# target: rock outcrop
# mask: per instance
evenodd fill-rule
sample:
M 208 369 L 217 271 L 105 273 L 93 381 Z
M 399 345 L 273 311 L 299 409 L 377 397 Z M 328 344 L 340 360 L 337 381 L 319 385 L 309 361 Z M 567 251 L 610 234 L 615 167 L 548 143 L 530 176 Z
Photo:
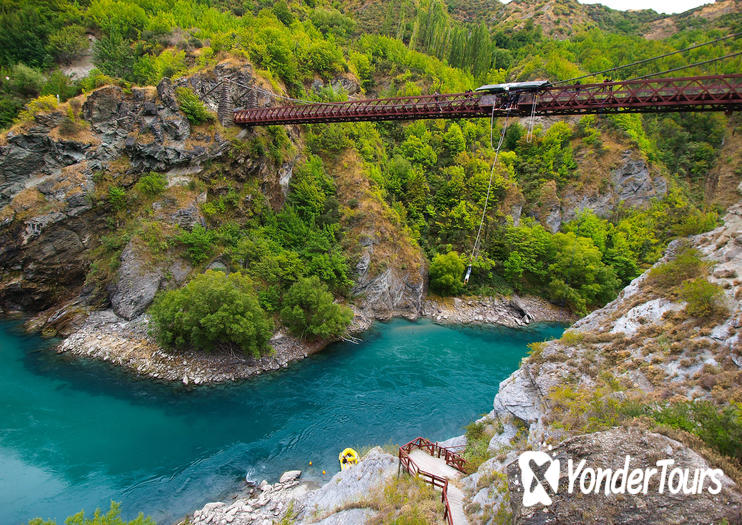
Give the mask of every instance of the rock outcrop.
M 420 315 L 426 288 L 426 259 L 420 248 L 405 230 L 388 206 L 371 187 L 362 159 L 351 150 L 327 168 L 335 178 L 341 202 L 353 203 L 341 220 L 345 231 L 344 242 L 349 245 L 354 267 L 353 277 L 355 284 L 352 292 L 361 324 L 367 324 L 374 319 L 387 319 L 397 316 L 415 319 Z
M 120 265 L 115 281 L 112 286 L 110 298 L 114 312 L 119 316 L 127 320 L 131 320 L 143 313 L 153 300 L 164 278 L 164 271 L 156 265 L 152 265 L 143 255 L 136 243 L 130 241 L 122 252 L 120 259 Z
M 372 449 L 353 467 L 337 473 L 324 486 L 314 489 L 298 480 L 297 471 L 285 472 L 278 483 L 271 485 L 264 481 L 255 489 L 231 504 L 220 502 L 210 503 L 194 512 L 190 522 L 194 525 L 205 525 L 224 522 L 236 525 L 269 525 L 285 518 L 298 525 L 320 523 L 325 525 L 354 524 L 364 523 L 376 513 L 364 503 L 372 492 L 379 490 L 397 472 L 397 458 L 376 447 Z
M 713 231 L 671 243 L 658 266 L 672 260 L 688 247 L 697 250 L 711 266 L 705 278 L 722 289 L 725 313 L 702 318 L 691 316 L 679 296 L 659 287 L 646 271 L 619 294 L 616 300 L 576 322 L 561 339 L 540 344 L 512 375 L 500 384 L 491 412 L 483 421 L 496 430 L 487 448 L 493 457 L 481 465 L 477 472 L 461 481 L 469 498 L 467 509 L 472 517 L 485 521 L 492 515 L 507 516 L 515 523 L 534 524 L 559 523 L 734 523 L 742 520 L 742 492 L 738 486 L 739 474 L 732 465 L 682 432 L 671 434 L 676 440 L 656 432 L 665 431 L 645 421 L 622 419 L 610 409 L 626 401 L 652 406 L 685 400 L 706 400 L 721 406 L 737 400 L 742 371 L 739 336 L 742 318 L 742 202 L 730 207 L 722 225 Z M 685 494 L 659 490 L 654 479 L 647 494 L 569 494 L 565 488 L 566 460 L 606 468 L 623 468 L 626 455 L 631 456 L 632 468 L 653 468 L 658 459 L 674 459 L 674 467 L 697 469 L 726 467 L 720 493 Z M 518 455 L 525 449 L 542 450 L 562 463 L 560 483 L 550 506 L 523 507 Z
M 520 469 L 515 461 L 506 468 L 513 522 L 520 525 L 541 525 L 563 523 L 635 523 L 640 524 L 695 523 L 701 524 L 738 523 L 742 518 L 742 495 L 734 482 L 723 473 L 719 477 L 722 486 L 717 494 L 709 493 L 715 486 L 707 479 L 701 493 L 689 493 L 697 470 L 712 470 L 712 466 L 696 452 L 681 443 L 662 435 L 633 428 L 616 428 L 611 430 L 578 436 L 563 442 L 548 453 L 551 457 L 559 461 L 561 466 L 557 492 L 551 495 L 553 502 L 547 507 L 539 505 L 524 508 Z M 625 490 L 620 494 L 606 494 L 604 487 L 583 495 L 578 487 L 579 481 L 573 487 L 573 493 L 569 493 L 567 469 L 569 459 L 576 465 L 585 460 L 585 468 L 598 468 L 611 469 L 615 472 L 626 467 L 626 456 L 630 457 L 629 470 L 624 476 L 628 478 L 630 470 L 656 468 L 657 472 L 646 485 L 646 491 L 632 494 Z M 665 482 L 662 481 L 662 467 L 655 464 L 666 458 L 675 462 L 667 468 Z M 670 474 L 675 467 L 689 473 L 689 478 Z M 613 485 L 620 489 L 622 480 L 618 479 Z M 586 477 L 585 487 L 590 483 Z
M 684 315 L 685 303 L 676 297 L 663 295 L 654 289 L 647 272 L 630 283 L 613 302 L 581 319 L 570 328 L 570 338 L 546 343 L 536 356 L 528 360 L 501 385 L 494 402 L 494 410 L 497 415 L 516 418 L 531 427 L 530 439 L 535 445 L 550 436 L 543 424 L 549 409 L 548 395 L 557 386 L 568 380 L 572 388 L 591 388 L 598 379 L 598 373 L 611 374 L 619 381 L 659 399 L 666 399 L 676 395 L 694 398 L 712 398 L 714 381 L 703 377 L 714 370 L 733 382 L 742 375 L 737 364 L 742 362 L 739 353 L 742 322 L 742 282 L 739 278 L 742 267 L 742 202 L 729 209 L 723 226 L 685 241 L 675 241 L 668 247 L 666 255 L 657 265 L 672 259 L 683 247 L 693 247 L 715 265 L 708 279 L 723 289 L 728 313 L 720 318 L 711 318 L 699 325 L 698 320 Z
M 533 322 L 562 322 L 567 323 L 573 320 L 571 314 L 564 309 L 558 307 L 541 298 L 531 296 L 527 297 L 500 297 L 487 297 L 455 298 L 448 300 L 436 300 L 428 298 L 423 302 L 422 315 L 442 324 L 483 325 L 487 324 L 507 326 L 515 328 L 525 326 Z
M 664 176 L 653 173 L 646 161 L 630 150 L 622 152 L 617 166 L 610 171 L 609 176 L 610 184 L 603 188 L 599 187 L 592 189 L 568 189 L 559 204 L 555 206 L 544 220 L 553 232 L 557 231 L 563 222 L 574 220 L 583 210 L 590 209 L 598 216 L 602 218 L 609 218 L 617 207 L 622 204 L 628 207 L 637 208 L 645 208 L 651 203 L 652 199 L 660 199 L 666 195 L 668 190 L 667 182 Z
M 106 227 L 104 210 L 96 209 L 92 198 L 99 173 L 113 173 L 119 185 L 132 185 L 141 173 L 152 171 L 166 171 L 186 166 L 192 169 L 207 161 L 223 157 L 230 143 L 217 133 L 209 136 L 193 132 L 192 127 L 178 108 L 170 85 L 165 79 L 157 89 L 133 88 L 129 94 L 116 86 L 105 86 L 89 94 L 81 105 L 83 124 L 68 137 L 58 129 L 65 117 L 61 111 L 36 116 L 34 121 L 8 133 L 4 144 L 0 146 L 0 283 L 0 310 L 40 311 L 79 291 L 88 269 L 90 251 L 99 244 L 99 237 Z M 138 314 L 136 307 L 129 311 L 119 306 L 118 296 L 116 309 L 128 317 Z M 124 268 L 122 278 L 126 281 L 128 268 Z

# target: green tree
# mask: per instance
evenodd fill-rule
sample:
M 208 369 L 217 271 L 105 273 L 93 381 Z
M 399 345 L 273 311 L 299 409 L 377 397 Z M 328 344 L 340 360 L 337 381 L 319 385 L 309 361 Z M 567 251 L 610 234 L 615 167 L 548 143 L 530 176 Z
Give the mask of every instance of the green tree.
M 292 24 L 294 20 L 294 17 L 289 8 L 285 0 L 279 0 L 273 7 L 273 11 L 276 16 L 284 25 L 288 26 Z
M 465 265 L 458 253 L 454 251 L 444 254 L 439 254 L 434 257 L 431 263 L 429 273 L 431 289 L 442 296 L 446 296 L 455 295 L 461 292 L 463 288 L 463 278 Z
M 353 313 L 351 309 L 345 306 L 334 303 L 332 294 L 328 290 L 326 285 L 316 276 L 302 278 L 292 285 L 284 297 L 283 302 L 284 306 L 281 312 L 281 320 L 294 334 L 303 338 L 328 338 L 337 337 L 343 334 L 353 318 Z
M 178 347 L 192 347 L 197 349 L 212 350 L 216 348 L 233 348 L 256 357 L 268 350 L 268 342 L 272 334 L 273 324 L 259 305 L 253 282 L 237 271 L 227 276 L 224 272 L 209 270 L 197 276 L 181 289 L 169 291 L 159 294 L 149 310 L 158 340 L 164 345 Z
M 206 122 L 210 122 L 215 119 L 214 115 L 210 113 L 198 97 L 191 89 L 184 87 L 177 87 L 175 93 L 180 109 L 186 116 L 190 123 L 194 125 L 198 125 Z
M 400 149 L 404 157 L 411 162 L 428 168 L 434 166 L 437 162 L 437 155 L 430 144 L 415 135 L 411 135 L 401 144 Z
M 444 135 L 443 140 L 444 144 L 450 155 L 452 157 L 464 150 L 466 147 L 466 141 L 459 125 L 455 123 L 453 123 Z
M 554 241 L 556 249 L 554 261 L 549 267 L 549 273 L 552 277 L 550 288 L 553 300 L 567 304 L 576 311 L 582 314 L 586 313 L 586 306 L 592 306 L 604 303 L 615 297 L 620 284 L 614 270 L 603 263 L 600 251 L 593 243 L 590 238 L 577 236 L 573 232 L 554 234 Z
M 84 28 L 78 25 L 69 25 L 61 28 L 57 31 L 49 36 L 49 41 L 48 46 L 51 53 L 55 56 L 56 60 L 65 64 L 69 64 L 74 59 L 78 57 L 89 48 L 89 43 Z
M 13 66 L 8 76 L 7 85 L 8 89 L 14 93 L 24 97 L 34 97 L 40 94 L 45 82 L 45 76 L 39 71 L 26 65 L 20 63 Z
M 119 33 L 112 33 L 99 39 L 94 46 L 94 59 L 95 63 L 105 74 L 126 79 L 130 78 L 133 71 L 135 60 L 130 41 L 121 36 Z
M 187 248 L 188 256 L 194 264 L 200 264 L 212 256 L 214 250 L 215 236 L 214 232 L 205 228 L 200 225 L 195 225 L 191 231 L 183 230 L 176 236 L 176 240 Z

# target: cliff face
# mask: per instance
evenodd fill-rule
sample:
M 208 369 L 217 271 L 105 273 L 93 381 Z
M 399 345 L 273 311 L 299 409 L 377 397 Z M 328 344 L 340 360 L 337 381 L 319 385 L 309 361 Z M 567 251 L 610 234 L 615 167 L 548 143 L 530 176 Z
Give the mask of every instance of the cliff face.
M 0 204 L 4 206 L 0 212 L 0 245 L 0 307 L 6 311 L 41 311 L 81 293 L 84 303 L 93 303 L 101 298 L 87 300 L 82 287 L 90 260 L 90 251 L 100 244 L 100 233 L 104 230 L 105 212 L 93 202 L 96 180 L 104 174 L 123 186 L 133 184 L 142 173 L 187 168 L 197 171 L 203 163 L 222 157 L 230 144 L 221 133 L 206 134 L 194 131 L 185 116 L 178 109 L 171 84 L 164 80 L 157 88 L 133 88 L 130 94 L 115 86 L 103 87 L 91 93 L 82 104 L 82 117 L 88 124 L 70 135 L 60 130 L 66 117 L 62 111 L 37 116 L 34 121 L 8 133 L 0 150 Z

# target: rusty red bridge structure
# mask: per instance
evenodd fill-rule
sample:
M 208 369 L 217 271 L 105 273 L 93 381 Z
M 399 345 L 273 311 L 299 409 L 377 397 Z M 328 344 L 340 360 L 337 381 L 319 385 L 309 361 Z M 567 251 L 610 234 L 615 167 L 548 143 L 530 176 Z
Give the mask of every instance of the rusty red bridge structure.
M 705 111 L 737 111 L 742 109 L 742 74 L 669 78 L 652 78 L 584 84 L 547 85 L 536 90 L 510 90 L 500 93 L 474 92 L 356 100 L 330 103 L 307 103 L 292 105 L 239 109 L 234 112 L 234 123 L 245 126 L 422 119 L 518 116 L 545 116 L 624 113 L 647 113 Z

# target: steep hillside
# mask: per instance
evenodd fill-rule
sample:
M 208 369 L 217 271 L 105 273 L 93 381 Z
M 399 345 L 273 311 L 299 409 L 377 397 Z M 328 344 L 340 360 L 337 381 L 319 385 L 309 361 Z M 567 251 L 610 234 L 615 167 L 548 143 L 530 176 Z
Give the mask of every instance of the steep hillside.
M 693 9 L 686 12 L 660 18 L 649 23 L 648 27 L 641 31 L 646 38 L 654 40 L 667 38 L 675 34 L 682 29 L 699 28 L 713 24 L 719 27 L 734 31 L 738 30 L 738 20 L 739 14 L 742 10 L 742 3 L 738 0 L 722 0 Z
M 575 0 L 514 0 L 504 6 L 500 12 L 489 17 L 488 23 L 502 24 L 515 30 L 520 30 L 531 24 L 541 29 L 542 34 L 552 38 L 563 39 L 578 32 L 588 30 L 599 26 L 590 16 L 587 8 Z

